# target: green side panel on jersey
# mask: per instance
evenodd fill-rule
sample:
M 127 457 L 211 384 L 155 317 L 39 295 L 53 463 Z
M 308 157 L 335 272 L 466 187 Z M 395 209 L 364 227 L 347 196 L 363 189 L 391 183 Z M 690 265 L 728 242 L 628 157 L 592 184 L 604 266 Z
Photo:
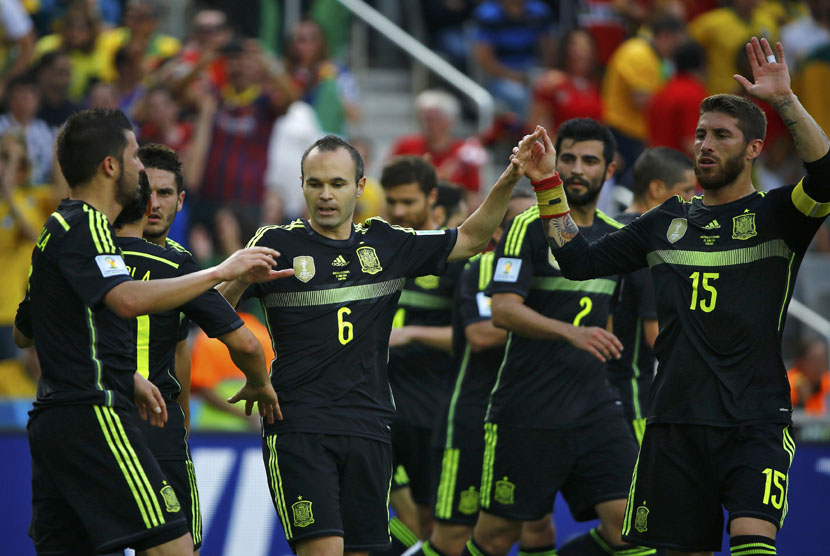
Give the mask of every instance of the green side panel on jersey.
M 137 372 L 146 379 L 149 379 L 149 371 L 150 333 L 150 315 L 141 315 L 136 318 L 136 327 L 137 331 L 136 342 L 136 358 Z
M 408 290 L 403 290 L 398 303 L 399 306 L 406 306 L 414 308 L 440 310 L 452 308 L 452 298 L 443 296 Z
M 722 251 L 659 250 L 648 253 L 647 260 L 650 267 L 662 264 L 701 267 L 714 267 L 731 266 L 752 263 L 764 259 L 777 257 L 789 259 L 792 252 L 783 240 L 776 239 L 764 242 L 754 246 Z
M 561 277 L 538 277 L 533 279 L 531 289 L 547 291 L 560 291 L 579 292 L 612 295 L 616 287 L 616 281 L 604 278 L 581 281 L 574 281 Z
M 505 243 L 504 256 L 517 256 L 520 254 L 522 245 L 527 232 L 527 229 L 531 222 L 539 219 L 539 215 L 538 206 L 534 205 L 515 217 L 509 231 Z
M 268 308 L 317 306 L 344 303 L 378 298 L 393 294 L 402 289 L 406 279 L 400 278 L 376 283 L 310 291 L 271 293 L 264 297 L 263 304 Z
M 491 251 L 482 254 L 479 271 L 479 281 L 478 285 L 479 291 L 485 291 L 492 279 L 493 275 L 493 265 L 495 254 Z

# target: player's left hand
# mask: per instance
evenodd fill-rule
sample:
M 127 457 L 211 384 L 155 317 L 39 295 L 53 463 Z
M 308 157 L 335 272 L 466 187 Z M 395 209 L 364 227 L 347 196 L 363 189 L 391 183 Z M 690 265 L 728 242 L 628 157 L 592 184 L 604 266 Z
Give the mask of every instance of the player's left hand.
M 277 395 L 270 382 L 266 382 L 264 385 L 258 386 L 247 383 L 233 396 L 227 399 L 228 403 L 232 404 L 245 399 L 245 414 L 251 416 L 254 403 L 258 406 L 259 415 L 264 418 L 268 424 L 274 424 L 275 418 L 282 421 L 283 417 L 279 404 Z
M 754 83 L 737 74 L 733 76 L 744 88 L 748 93 L 761 100 L 772 103 L 780 99 L 789 97 L 792 93 L 789 70 L 784 55 L 783 45 L 777 41 L 775 55 L 766 37 L 759 40 L 754 36 L 746 46 L 746 50 L 751 69 Z
M 152 425 L 157 427 L 162 428 L 168 419 L 166 404 L 158 388 L 151 382 L 136 372 L 134 375 L 134 400 L 141 417 Z
M 556 152 L 552 141 L 544 127 L 538 125 L 533 133 L 524 137 L 513 151 L 511 162 L 515 160 L 525 175 L 532 181 L 540 181 L 552 176 L 556 170 Z
M 404 327 L 394 328 L 391 330 L 389 342 L 389 347 L 398 347 L 406 345 L 412 342 L 412 338 L 410 333 L 406 326 L 402 326 Z

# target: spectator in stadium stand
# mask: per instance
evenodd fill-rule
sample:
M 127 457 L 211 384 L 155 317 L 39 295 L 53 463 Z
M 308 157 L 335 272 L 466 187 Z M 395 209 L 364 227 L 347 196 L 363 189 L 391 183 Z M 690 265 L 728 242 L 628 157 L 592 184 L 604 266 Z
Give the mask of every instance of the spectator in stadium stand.
M 125 113 L 132 122 L 135 118 L 135 109 L 146 93 L 146 88 L 143 82 L 145 74 L 145 69 L 142 64 L 142 53 L 134 49 L 134 43 L 120 47 L 115 56 L 115 65 L 117 73 L 116 79 L 113 83 L 115 87 L 118 100 L 118 109 Z
M 343 136 L 345 132 L 347 124 L 353 124 L 359 121 L 361 117 L 359 93 L 354 75 L 344 65 L 329 58 L 327 42 L 322 27 L 313 20 L 303 20 L 296 24 L 290 34 L 290 39 L 286 49 L 286 67 L 295 85 L 300 92 L 300 98 L 314 108 L 323 131 Z
M 105 59 L 102 52 L 97 46 L 100 28 L 100 22 L 95 13 L 91 11 L 85 2 L 74 2 L 66 11 L 63 18 L 55 24 L 56 33 L 42 37 L 36 43 L 35 51 L 37 56 L 41 56 L 48 52 L 56 50 L 63 50 L 68 52 L 71 60 L 71 76 L 69 90 L 69 99 L 74 102 L 81 102 L 91 83 L 101 78 L 103 72 Z
M 680 46 L 675 53 L 674 62 L 676 73 L 650 101 L 647 111 L 647 121 L 649 145 L 671 147 L 692 157 L 700 103 L 707 96 L 704 82 L 705 68 L 705 52 L 699 44 L 691 41 Z
M 830 130 L 830 105 L 827 101 L 828 84 L 830 84 L 830 38 L 809 53 L 794 73 L 794 88 L 805 108 L 809 110 L 821 127 L 826 130 Z M 826 16 L 824 22 L 830 17 L 830 7 L 826 7 L 824 12 Z
M 4 0 L 0 5 L 0 69 L 0 95 L 1 97 L 8 81 L 24 71 L 29 65 L 33 57 L 35 36 L 31 19 L 19 0 Z
M 803 342 L 800 348 L 794 365 L 787 373 L 790 385 L 793 409 L 802 409 L 809 415 L 828 415 L 828 396 L 830 396 L 830 371 L 828 371 L 828 356 L 827 345 L 823 339 L 814 339 Z
M 190 38 L 183 47 L 178 56 L 178 65 L 175 72 L 174 78 L 178 79 L 190 80 L 197 74 L 203 75 L 215 89 L 221 89 L 227 82 L 227 74 L 226 59 L 219 54 L 222 47 L 232 39 L 232 31 L 228 25 L 226 15 L 223 11 L 215 9 L 203 9 L 196 12 L 193 18 Z
M 782 43 L 787 50 L 794 73 L 797 73 L 800 67 L 814 50 L 830 42 L 830 0 L 808 0 L 806 3 L 809 10 L 800 17 L 782 26 L 780 34 Z
M 592 35 L 584 29 L 577 28 L 569 31 L 562 38 L 559 49 L 560 59 L 557 68 L 546 71 L 535 83 L 533 89 L 533 100 L 528 121 L 529 126 L 542 125 L 555 133 L 560 123 L 573 118 L 588 117 L 598 121 L 602 119 L 602 98 L 600 89 L 597 53 L 597 49 Z
M 185 157 L 193 135 L 193 128 L 192 123 L 179 119 L 180 109 L 169 88 L 164 85 L 155 85 L 149 89 L 137 108 L 136 117 L 142 121 L 138 132 L 140 144 L 151 143 L 158 143 L 166 145 L 176 151 L 180 157 Z
M 41 92 L 41 102 L 37 117 L 47 123 L 55 133 L 72 113 L 80 109 L 79 105 L 71 101 L 68 96 L 72 73 L 72 65 L 70 57 L 65 51 L 57 50 L 46 53 L 42 56 L 37 66 L 38 85 Z
M 730 93 L 734 91 L 734 81 L 732 76 L 737 73 L 736 59 L 751 36 L 763 36 L 773 43 L 777 40 L 778 30 L 778 22 L 775 14 L 767 4 L 773 4 L 757 0 L 734 0 L 730 6 L 714 9 L 699 16 L 689 23 L 689 35 L 705 48 L 707 59 L 707 90 L 709 94 Z
M 476 138 L 460 139 L 454 135 L 461 113 L 460 103 L 452 94 L 439 90 L 427 90 L 420 93 L 415 100 L 416 113 L 421 133 L 403 137 L 397 140 L 391 150 L 391 156 L 404 155 L 427 156 L 436 169 L 437 178 L 447 180 L 462 186 L 474 195 L 478 195 L 481 183 L 480 170 L 488 156 Z
M 18 128 L 26 139 L 28 158 L 31 164 L 31 178 L 34 183 L 51 183 L 53 167 L 53 151 L 54 133 L 47 123 L 36 117 L 40 103 L 40 92 L 33 72 L 29 71 L 16 77 L 9 83 L 6 93 L 6 100 L 7 112 L 0 116 L 0 134 L 12 129 Z
M 228 84 L 219 91 L 218 106 L 213 91 L 206 91 L 198 103 L 200 110 L 195 129 L 191 152 L 185 163 L 185 181 L 196 194 L 196 200 L 191 204 L 193 222 L 203 224 L 210 230 L 215 212 L 222 206 L 231 206 L 239 213 L 245 237 L 250 237 L 261 222 L 262 208 L 266 192 L 264 176 L 268 158 L 268 144 L 274 122 L 296 98 L 295 90 L 290 80 L 276 61 L 269 60 L 256 39 L 229 42 L 222 50 L 228 61 Z
M 424 25 L 428 35 L 428 42 L 429 46 L 440 53 L 457 68 L 466 72 L 469 54 L 469 50 L 465 34 L 465 26 L 477 4 L 476 0 L 422 0 L 420 4 L 424 20 Z
M 161 14 L 161 0 L 128 0 L 124 18 L 124 26 L 104 32 L 100 38 L 99 48 L 103 57 L 103 78 L 108 81 L 114 81 L 117 77 L 117 69 L 115 65 L 115 59 L 117 51 L 124 46 L 129 46 L 131 52 L 141 53 L 141 64 L 148 70 L 155 70 L 161 62 L 177 54 L 182 46 L 178 39 L 158 32 L 159 19 Z
M 646 108 L 653 94 L 659 90 L 669 76 L 666 68 L 676 49 L 685 39 L 684 22 L 673 15 L 657 14 L 650 24 L 650 37 L 643 35 L 626 40 L 613 54 L 607 66 L 603 84 L 603 119 L 615 136 L 618 152 L 624 164 L 618 164 L 616 175 L 626 187 L 631 185 L 631 170 L 635 160 L 643 150 L 647 141 Z
M 505 105 L 506 110 L 517 115 L 524 120 L 530 99 L 529 87 L 534 73 L 539 67 L 550 67 L 554 62 L 553 20 L 551 11 L 547 4 L 538 0 L 485 0 L 474 11 L 476 30 L 474 50 L 475 59 L 485 76 L 485 86 L 496 99 Z

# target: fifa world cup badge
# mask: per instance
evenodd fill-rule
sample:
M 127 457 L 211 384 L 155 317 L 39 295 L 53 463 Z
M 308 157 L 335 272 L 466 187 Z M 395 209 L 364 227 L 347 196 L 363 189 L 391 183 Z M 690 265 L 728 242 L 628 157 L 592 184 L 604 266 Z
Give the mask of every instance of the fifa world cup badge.
M 315 274 L 315 265 L 313 257 L 309 256 L 298 256 L 293 258 L 293 266 L 296 278 L 305 283 L 311 280 Z

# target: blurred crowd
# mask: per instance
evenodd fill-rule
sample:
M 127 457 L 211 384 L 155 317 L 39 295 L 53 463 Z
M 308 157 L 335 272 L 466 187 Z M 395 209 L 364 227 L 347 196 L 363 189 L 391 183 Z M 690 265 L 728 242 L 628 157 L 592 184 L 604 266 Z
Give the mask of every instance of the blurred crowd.
M 0 394 L 32 394 L 38 367 L 32 353 L 20 354 L 11 342 L 10 327 L 25 286 L 31 250 L 42 223 L 68 191 L 53 156 L 56 131 L 73 111 L 90 107 L 121 108 L 134 123 L 139 143 L 164 143 L 177 151 L 182 161 L 187 200 L 170 236 L 191 250 L 202 265 L 209 265 L 243 246 L 259 225 L 284 223 L 306 214 L 299 182 L 299 158 L 306 146 L 328 132 L 347 137 L 361 150 L 370 169 L 374 153 L 425 155 L 470 212 L 488 186 L 483 179 L 488 162 L 506 159 L 504 152 L 527 130 L 540 123 L 553 132 L 565 119 L 592 117 L 611 127 L 618 145 L 617 170 L 603 206 L 613 212 L 629 203 L 632 163 L 647 146 L 670 146 L 691 156 L 699 102 L 710 93 L 744 93 L 731 75 L 749 73 L 743 45 L 752 34 L 783 42 L 797 95 L 826 131 L 830 129 L 830 0 L 420 0 L 414 3 L 421 24 L 413 25 L 411 10 L 389 16 L 488 89 L 496 101 L 497 115 L 492 128 L 476 134 L 462 132 L 470 108 L 448 91 L 431 87 L 412 97 L 419 131 L 382 146 L 361 134 L 366 118 L 357 79 L 347 65 L 349 15 L 336 0 L 302 0 L 303 18 L 283 33 L 284 2 L 263 0 L 241 2 L 188 0 L 186 30 L 177 37 L 163 33 L 171 6 L 160 0 L 1 0 L 0 5 L 0 259 L 5 279 L 0 320 Z M 769 189 L 796 181 L 803 172 L 786 126 L 770 107 L 759 101 L 769 120 L 764 154 L 754 167 L 756 187 Z M 194 389 L 212 389 L 221 381 L 224 362 L 198 352 L 207 339 L 197 338 L 194 353 Z M 385 214 L 384 193 L 371 176 L 355 219 Z M 825 227 L 816 238 L 813 250 L 830 253 L 830 234 Z M 370 2 L 382 11 L 396 3 L 377 0 Z M 199 378 L 198 367 L 215 368 Z

